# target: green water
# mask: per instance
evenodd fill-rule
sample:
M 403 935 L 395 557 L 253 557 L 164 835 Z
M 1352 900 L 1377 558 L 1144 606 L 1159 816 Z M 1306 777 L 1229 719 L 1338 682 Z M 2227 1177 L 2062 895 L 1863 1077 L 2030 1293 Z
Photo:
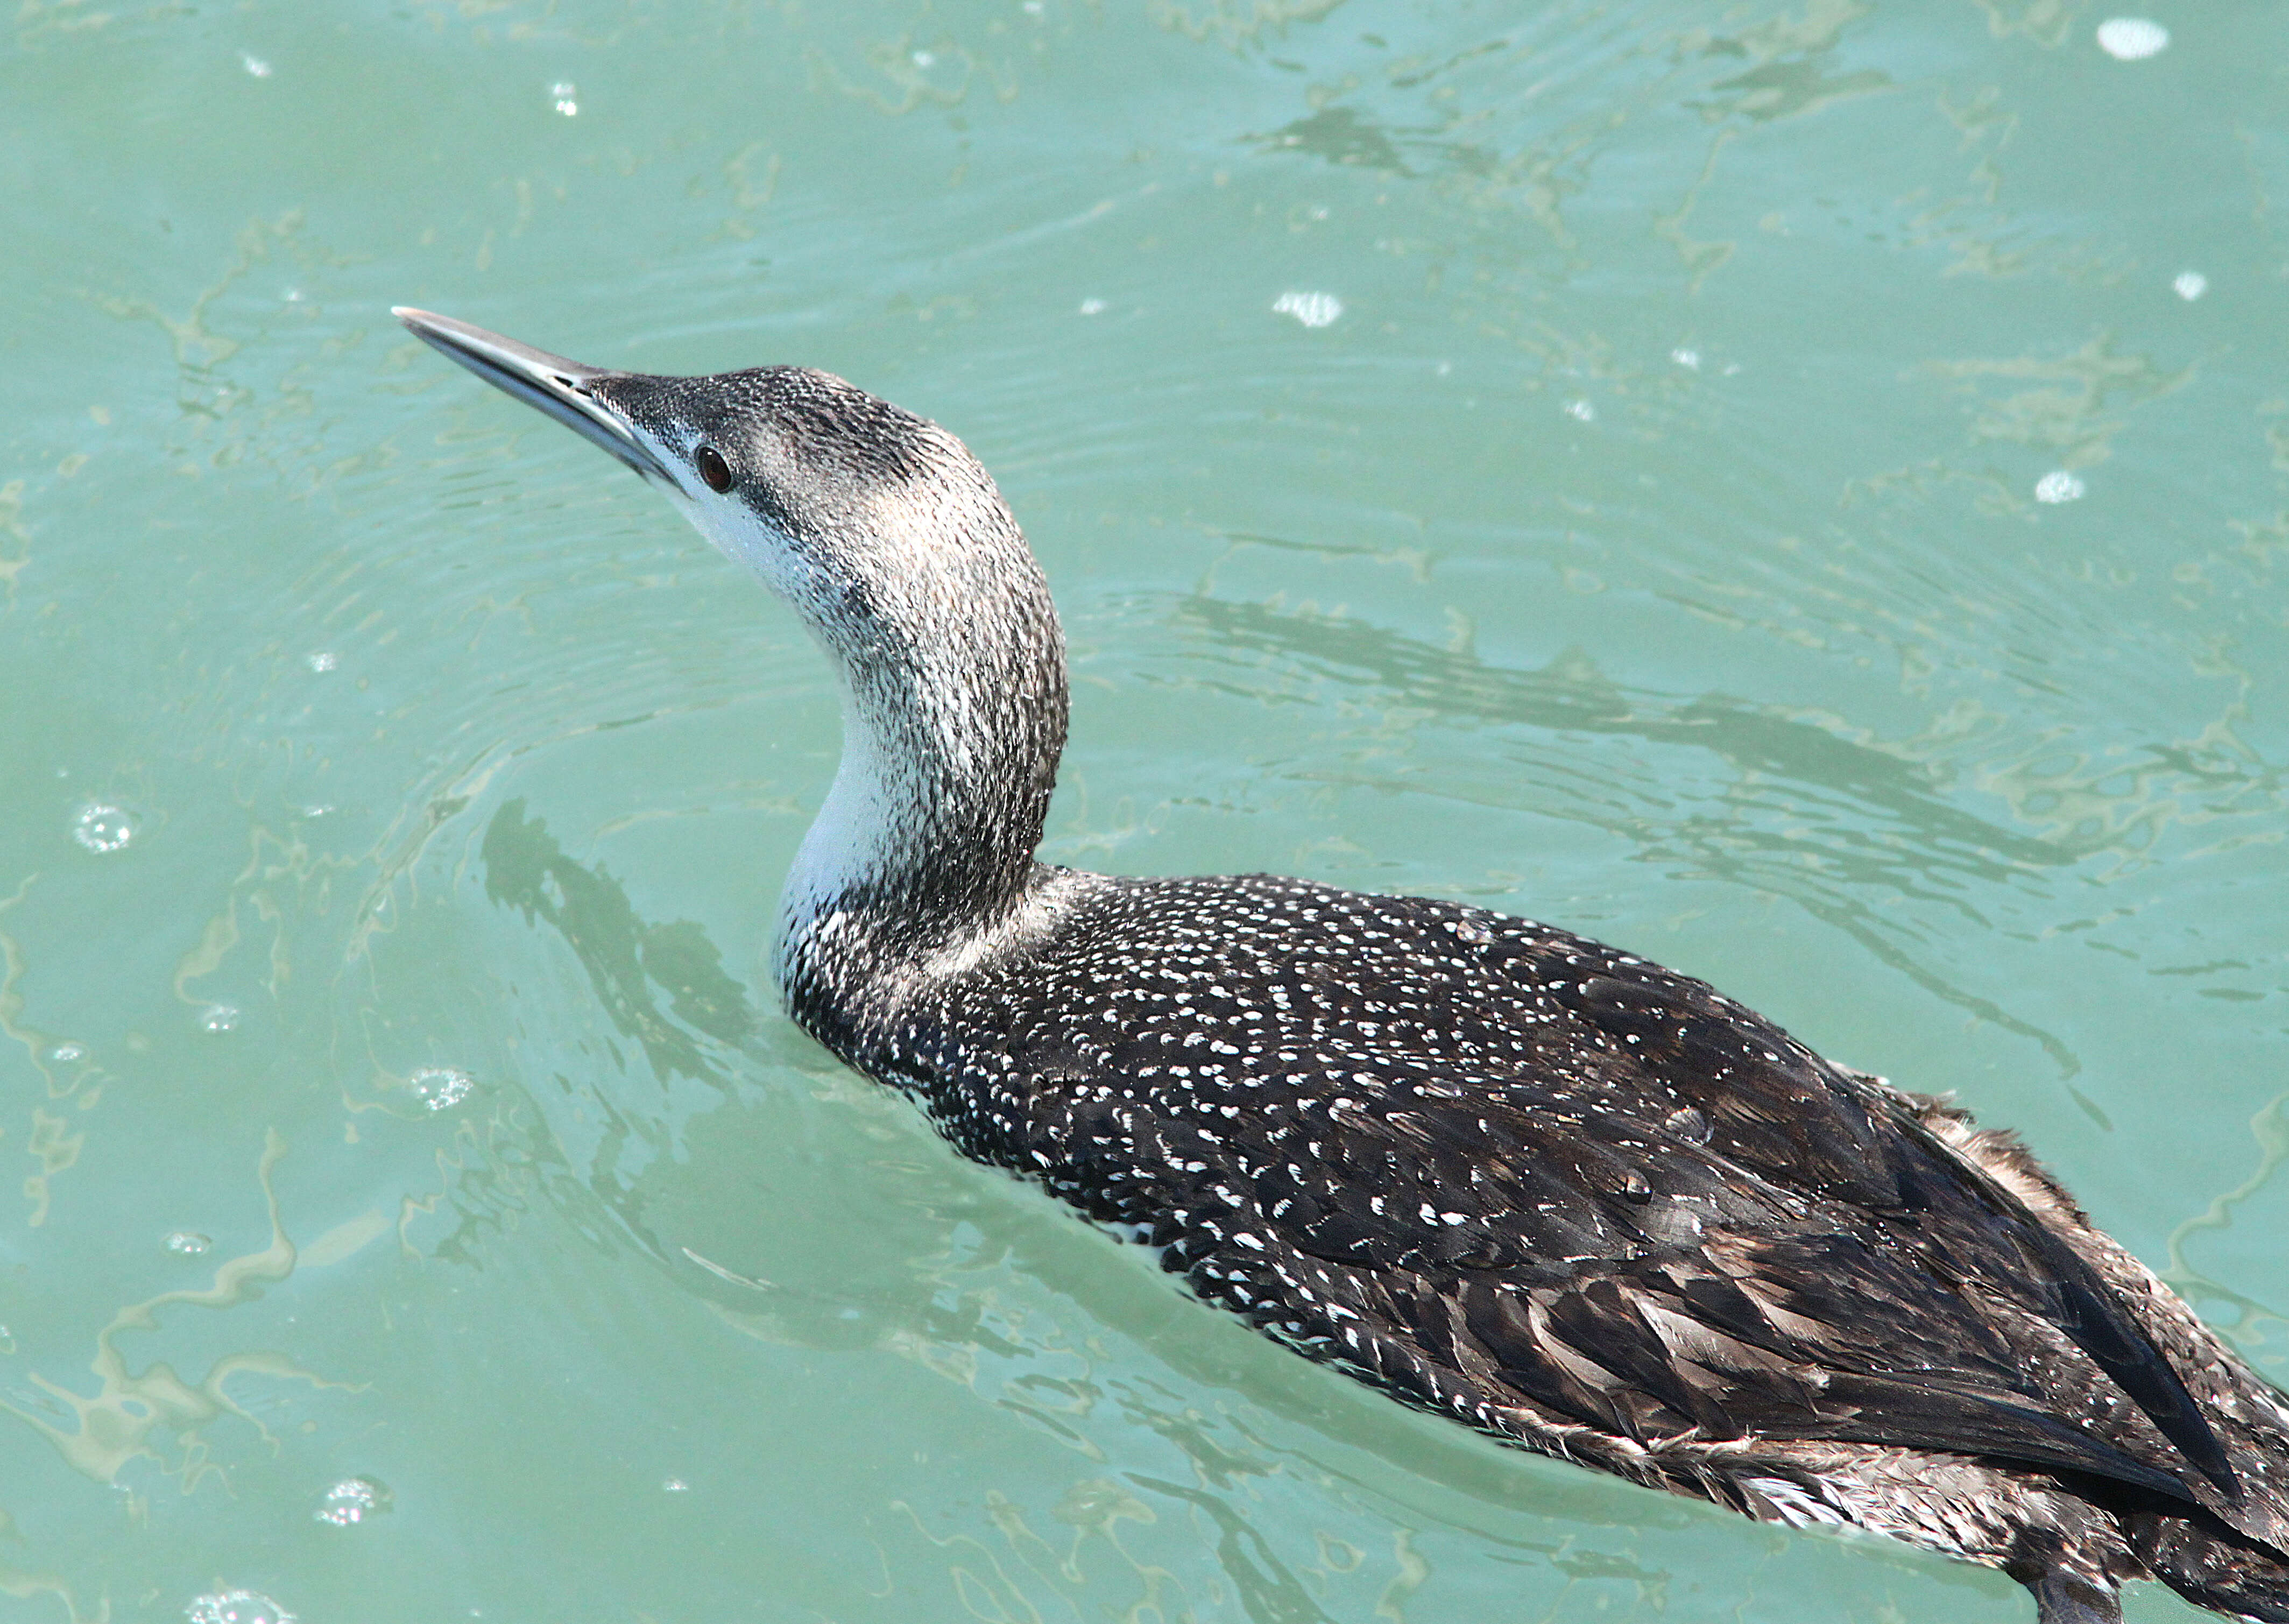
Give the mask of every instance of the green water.
M 1875 1542 L 1786 1533 L 1502 1450 L 1306 1365 L 1176 1294 L 1147 1260 L 945 1150 L 908 1108 L 842 1072 L 778 1015 L 763 972 L 776 889 L 838 747 L 830 679 L 792 620 L 610 459 L 418 346 L 385 310 L 418 303 L 597 363 L 692 372 L 782 360 L 824 365 L 949 425 L 995 470 L 1061 599 L 1077 707 L 1048 855 L 1129 873 L 1273 869 L 1532 912 L 1711 977 L 1830 1053 L 2022 1128 L 2097 1214 L 2276 1377 L 2289 1375 L 2283 839 L 2289 834 L 2289 144 L 2280 7 L 2170 0 L 2166 51 L 2117 60 L 2076 0 L 1483 4 L 1312 0 L 342 4 L 24 0 L 1 26 L 0 956 L 0 1619 L 161 1621 L 240 1588 L 315 1623 L 490 1620 L 1910 1620 L 2031 1618 L 2007 1580 Z M 353 1477 L 382 1486 L 356 1521 L 328 1493 Z M 2191 1616 L 2149 1589 L 2133 1619 Z

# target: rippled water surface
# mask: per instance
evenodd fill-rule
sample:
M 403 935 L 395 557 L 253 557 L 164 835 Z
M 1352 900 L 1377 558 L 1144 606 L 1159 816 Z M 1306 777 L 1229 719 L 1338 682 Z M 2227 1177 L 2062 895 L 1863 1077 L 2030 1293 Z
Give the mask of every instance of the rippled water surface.
M 1830 1053 L 2022 1128 L 2098 1215 L 2277 1378 L 2289 1374 L 2285 779 L 2289 755 L 2289 55 L 2276 4 L 2170 4 L 2141 31 L 2075 0 L 1414 3 L 1393 0 L 908 0 L 199 4 L 24 0 L 0 26 L 0 1616 L 36 1620 L 1311 1620 L 2030 1619 L 2007 1580 L 1880 1544 L 1779 1532 L 1497 1448 L 1303 1363 L 1178 1295 L 1146 1259 L 945 1150 L 907 1106 L 844 1073 L 778 1015 L 763 969 L 777 884 L 835 759 L 833 688 L 795 623 L 619 467 L 411 341 L 385 306 L 422 304 L 596 362 L 673 372 L 813 362 L 945 421 L 995 470 L 1061 598 L 1077 701 L 1049 855 L 1129 873 L 1267 869 L 1472 900 L 1568 924 L 1716 980 Z M 2141 1591 L 2134 1619 L 2191 1616 Z

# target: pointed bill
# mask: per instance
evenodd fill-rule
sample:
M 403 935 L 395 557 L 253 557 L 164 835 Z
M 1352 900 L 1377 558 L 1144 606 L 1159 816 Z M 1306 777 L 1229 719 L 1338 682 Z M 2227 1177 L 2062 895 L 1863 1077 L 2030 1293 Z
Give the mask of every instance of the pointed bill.
M 391 311 L 414 335 L 494 386 L 575 430 L 647 479 L 658 479 L 673 489 L 677 483 L 660 461 L 633 431 L 626 416 L 598 394 L 597 386 L 628 374 L 579 363 L 532 347 L 470 324 L 414 308 L 399 306 Z

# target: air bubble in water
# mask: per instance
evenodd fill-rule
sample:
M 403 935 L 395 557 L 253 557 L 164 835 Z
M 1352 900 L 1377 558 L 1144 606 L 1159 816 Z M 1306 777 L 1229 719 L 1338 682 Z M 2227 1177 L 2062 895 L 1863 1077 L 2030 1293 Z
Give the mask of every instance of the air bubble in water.
M 391 1509 L 393 1497 L 388 1488 L 373 1479 L 354 1476 L 336 1483 L 327 1493 L 320 1508 L 314 1514 L 315 1520 L 336 1526 L 353 1526 Z
M 2182 299 L 2190 303 L 2203 297 L 2208 287 L 2207 278 L 2198 271 L 2189 270 L 2180 274 L 2172 283 L 2172 290 Z
M 448 1067 L 430 1067 L 416 1071 L 409 1079 L 409 1086 L 432 1111 L 448 1109 L 466 1098 L 475 1087 L 475 1079 L 465 1071 Z
M 236 1589 L 199 1596 L 184 1609 L 190 1624 L 297 1624 L 296 1617 L 271 1599 L 257 1592 Z
M 213 1243 L 209 1237 L 194 1231 L 178 1230 L 170 1233 L 164 1237 L 164 1244 L 170 1252 L 184 1255 L 200 1255 L 210 1250 Z
M 2121 60 L 2136 60 L 2149 58 L 2165 49 L 2171 39 L 2167 29 L 2161 24 L 2144 18 L 2120 17 L 2110 19 L 2099 24 L 2095 33 L 2097 43 L 2107 53 Z
M 111 853 L 124 848 L 135 836 L 135 818 L 125 809 L 107 803 L 92 803 L 82 808 L 74 820 L 73 837 L 85 848 L 95 853 Z
M 1344 308 L 1343 301 L 1334 294 L 1321 291 L 1288 291 L 1280 295 L 1272 307 L 1275 313 L 1290 315 L 1307 328 L 1321 328 L 1331 324 L 1342 315 Z
M 215 1033 L 227 1032 L 235 1029 L 240 1021 L 241 1012 L 236 1007 L 225 1003 L 215 1003 L 208 1006 L 203 1010 L 199 1018 L 202 1030 Z
M 577 87 L 572 82 L 558 82 L 551 84 L 550 91 L 554 110 L 564 116 L 570 117 L 578 115 Z
M 54 1045 L 46 1051 L 45 1057 L 51 1063 L 73 1064 L 85 1058 L 88 1052 L 84 1046 L 75 1041 L 63 1041 Z
M 2034 494 L 2038 502 L 2054 505 L 2078 500 L 2086 493 L 2084 482 L 2072 473 L 2063 470 L 2056 470 L 2044 475 L 2036 483 Z

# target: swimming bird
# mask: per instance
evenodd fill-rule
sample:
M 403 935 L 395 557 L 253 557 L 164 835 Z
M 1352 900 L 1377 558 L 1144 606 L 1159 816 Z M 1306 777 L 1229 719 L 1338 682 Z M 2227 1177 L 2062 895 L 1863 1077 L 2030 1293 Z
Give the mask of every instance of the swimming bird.
M 1946 1103 L 1830 1062 L 1703 983 L 1557 927 L 1451 902 L 1364 894 L 1272 875 L 1144 880 L 1074 872 L 1035 859 L 1068 720 L 1063 637 L 1044 576 L 990 476 L 950 432 L 823 371 L 783 365 L 689 378 L 587 367 L 445 317 L 398 309 L 411 331 L 483 378 L 580 433 L 658 487 L 714 545 L 790 601 L 841 676 L 841 762 L 786 880 L 773 970 L 792 1017 L 854 1070 L 910 1095 L 959 1150 L 1039 1182 L 1092 1219 L 1144 1238 L 1194 1292 L 1303 1353 L 1507 1442 L 1786 1524 L 1859 1527 L 2002 1569 L 2033 1590 L 2042 1624 L 2114 1624 L 2123 1582 L 2153 1578 L 2227 1615 L 2289 1621 L 2289 1408 L 2178 1297 L 2089 1219 L 2020 1143 Z

